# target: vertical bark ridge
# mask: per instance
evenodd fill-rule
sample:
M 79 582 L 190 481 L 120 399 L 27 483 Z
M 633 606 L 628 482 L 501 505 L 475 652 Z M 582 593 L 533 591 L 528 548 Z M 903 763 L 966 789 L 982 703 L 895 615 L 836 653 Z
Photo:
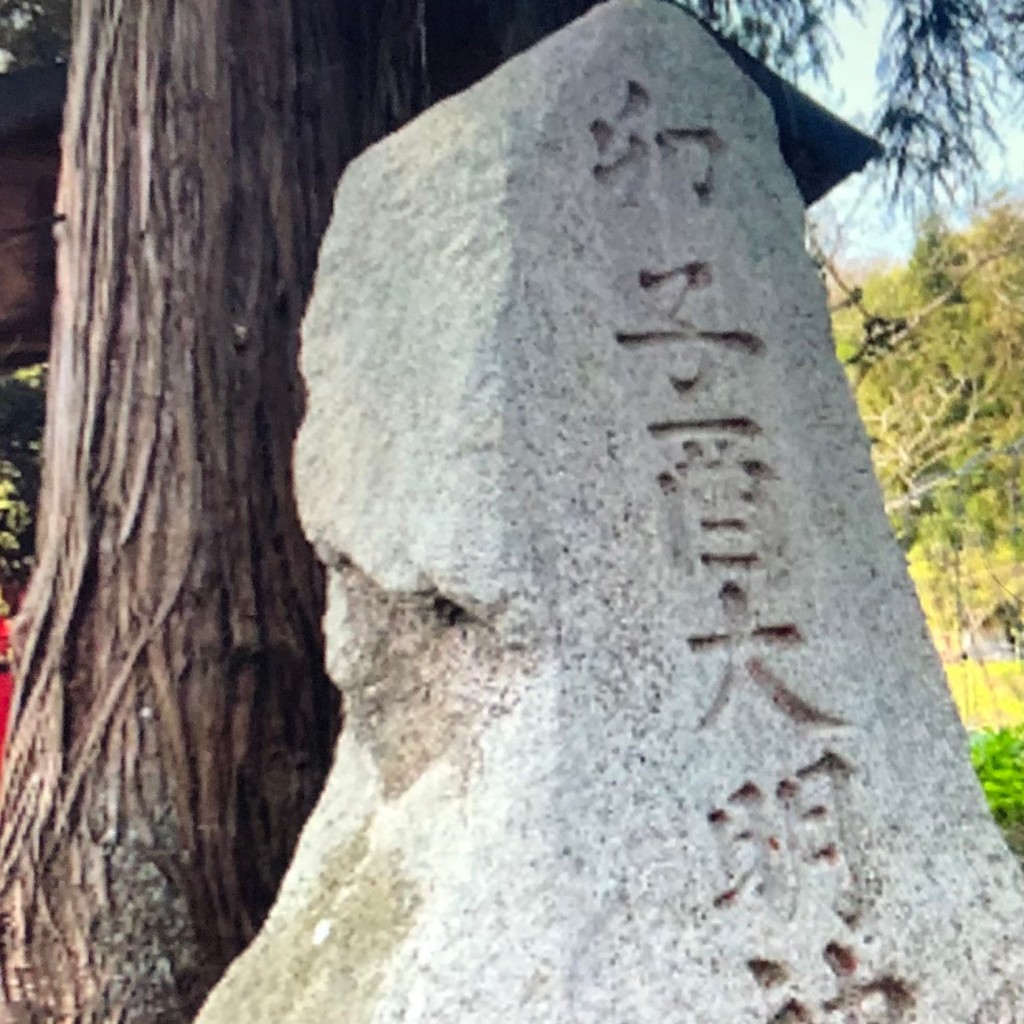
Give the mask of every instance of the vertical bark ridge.
M 346 127 L 334 5 L 305 0 L 273 5 L 79 0 L 59 203 L 67 218 L 60 237 L 40 564 L 19 631 L 21 682 L 3 792 L 0 850 L 4 1017 L 61 1022 L 184 1022 L 263 919 L 326 770 L 336 726 L 338 700 L 322 669 L 320 571 L 301 533 L 291 494 L 291 444 L 303 407 L 297 368 L 297 330 L 342 161 L 356 148 Z

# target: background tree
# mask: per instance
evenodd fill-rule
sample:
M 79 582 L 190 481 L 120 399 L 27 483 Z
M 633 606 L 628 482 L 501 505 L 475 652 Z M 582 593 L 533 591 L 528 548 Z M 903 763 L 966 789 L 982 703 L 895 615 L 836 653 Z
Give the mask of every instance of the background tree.
M 202 997 L 262 921 L 326 769 L 336 726 L 335 697 L 322 670 L 322 580 L 295 518 L 289 452 L 303 406 L 296 368 L 297 333 L 340 170 L 362 148 L 591 6 L 583 0 L 284 0 L 256 5 L 242 0 L 75 0 L 59 206 L 58 293 L 52 352 L 37 570 L 21 624 L 20 684 L 0 806 L 0 1017 L 58 1024 L 178 1024 L 190 1019 Z M 825 63 L 833 0 L 705 0 L 687 5 L 710 22 L 749 41 L 783 68 Z M 957 20 L 935 21 L 936 0 L 896 22 L 889 39 L 899 68 L 903 52 L 930 56 L 920 67 L 937 76 L 964 53 L 973 61 L 986 40 Z M 930 139 L 962 138 L 967 150 L 936 143 L 935 174 L 963 167 L 979 125 L 935 106 L 926 118 L 893 120 L 904 177 Z M 42 5 L 7 0 L 10 29 L 28 31 Z M 894 95 L 905 106 L 929 98 L 908 78 Z M 985 99 L 972 78 L 960 79 L 972 99 Z
M 847 295 L 834 319 L 839 354 L 847 363 L 863 417 L 872 438 L 874 461 L 894 527 L 909 556 L 911 569 L 935 635 L 948 650 L 984 626 L 1010 634 L 1021 624 L 1024 587 L 1024 400 L 1020 385 L 1020 368 L 1024 363 L 1024 208 L 1004 202 L 991 207 L 964 231 L 953 231 L 935 218 L 923 224 L 915 250 L 906 266 L 872 273 L 853 291 L 846 281 Z
M 40 480 L 40 462 L 45 406 L 46 367 L 38 366 L 22 370 L 0 379 L 0 588 L 6 596 L 0 600 L 0 614 L 8 614 L 11 597 L 27 584 L 35 554 L 35 516 Z
M 35 63 L 48 63 L 67 56 L 70 47 L 71 13 L 71 0 L 0 0 L 0 51 L 6 51 L 13 66 L 24 66 Z

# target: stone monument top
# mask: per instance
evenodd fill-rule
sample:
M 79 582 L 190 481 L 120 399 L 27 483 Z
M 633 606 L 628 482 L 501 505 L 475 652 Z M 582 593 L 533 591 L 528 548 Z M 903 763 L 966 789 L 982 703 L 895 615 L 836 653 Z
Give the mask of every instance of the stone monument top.
M 199 1022 L 305 1024 L 1023 1024 L 1024 894 L 1018 870 L 987 814 L 918 604 L 884 514 L 863 431 L 831 344 L 823 290 L 804 248 L 803 201 L 779 153 L 769 103 L 697 22 L 667 4 L 614 0 L 369 150 L 346 171 L 303 334 L 309 412 L 296 449 L 296 485 L 305 526 L 329 572 L 328 662 L 346 700 L 347 721 L 329 783 L 265 929 L 212 996 Z

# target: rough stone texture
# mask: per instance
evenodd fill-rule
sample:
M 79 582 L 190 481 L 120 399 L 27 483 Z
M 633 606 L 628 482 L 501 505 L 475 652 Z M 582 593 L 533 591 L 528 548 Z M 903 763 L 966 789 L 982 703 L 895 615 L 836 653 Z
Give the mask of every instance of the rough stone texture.
M 665 4 L 623 0 L 603 7 L 371 150 L 345 174 L 304 332 L 310 411 L 296 451 L 299 498 L 308 530 L 330 571 L 329 669 L 346 694 L 349 717 L 332 776 L 265 931 L 210 998 L 200 1024 L 664 1024 L 1020 1024 L 1024 905 L 1021 877 L 984 809 L 939 664 L 881 505 L 861 427 L 830 343 L 823 291 L 803 247 L 803 206 L 778 151 L 768 103 L 692 20 Z

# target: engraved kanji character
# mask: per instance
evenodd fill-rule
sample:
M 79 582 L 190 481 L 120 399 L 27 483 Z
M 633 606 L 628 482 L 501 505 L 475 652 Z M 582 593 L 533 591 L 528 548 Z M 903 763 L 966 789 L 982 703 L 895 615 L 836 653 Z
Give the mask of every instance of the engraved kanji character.
M 599 155 L 592 172 L 596 181 L 615 190 L 628 205 L 636 205 L 638 187 L 648 173 L 655 157 L 678 166 L 672 176 L 688 179 L 693 192 L 702 204 L 709 202 L 714 189 L 714 163 L 726 146 L 717 131 L 708 126 L 655 129 L 651 97 L 646 88 L 636 80 L 628 80 L 623 105 L 611 119 L 598 118 L 591 122 L 590 131 Z
M 764 661 L 764 652 L 774 647 L 791 647 L 803 643 L 802 634 L 795 623 L 756 624 L 751 622 L 746 591 L 736 580 L 728 580 L 718 592 L 728 626 L 727 630 L 694 634 L 688 637 L 689 647 L 697 653 L 723 648 L 727 654 L 718 686 L 707 711 L 700 721 L 699 728 L 705 728 L 720 717 L 737 687 L 746 683 L 768 698 L 772 706 L 796 723 L 816 727 L 835 727 L 845 725 L 843 719 L 814 706 L 791 689 Z M 703 555 L 704 564 L 721 564 L 728 568 L 740 567 L 757 560 L 756 553 L 733 555 Z

